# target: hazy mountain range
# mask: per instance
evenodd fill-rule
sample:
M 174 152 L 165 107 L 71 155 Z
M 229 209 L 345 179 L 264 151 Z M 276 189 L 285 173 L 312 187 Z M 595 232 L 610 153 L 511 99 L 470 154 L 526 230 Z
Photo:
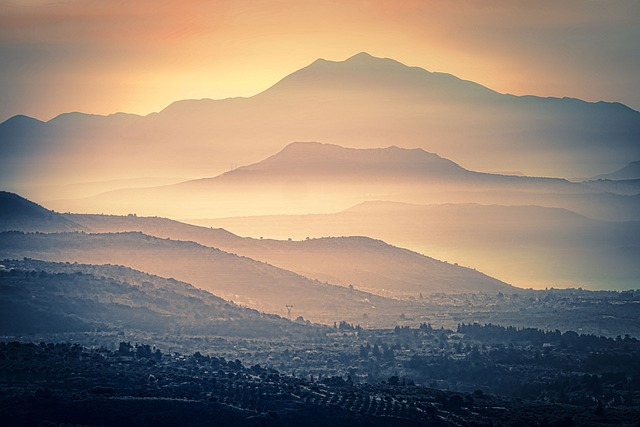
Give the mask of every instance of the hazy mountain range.
M 263 161 L 227 172 L 219 176 L 159 187 L 119 190 L 84 199 L 51 202 L 54 209 L 88 213 L 99 212 L 132 213 L 184 218 L 187 222 L 226 229 L 244 236 L 302 240 L 308 237 L 346 236 L 361 235 L 383 240 L 394 245 L 478 269 L 502 280 L 525 287 L 571 286 L 623 289 L 635 287 L 640 273 L 635 262 L 639 253 L 640 194 L 634 192 L 634 180 L 595 180 L 572 182 L 563 179 L 489 174 L 469 171 L 449 160 L 423 150 L 392 147 L 377 149 L 355 149 L 320 143 L 293 143 Z M 264 250 L 260 256 L 249 250 L 248 255 L 269 262 L 279 259 Z M 309 264 L 282 266 L 305 274 L 313 270 Z M 103 231 L 136 231 L 130 226 L 126 228 L 97 228 Z M 230 243 L 222 248 L 236 252 L 237 247 Z M 193 239 L 200 242 L 195 231 Z
M 368 236 L 454 263 L 476 268 L 502 280 L 525 287 L 571 286 L 623 289 L 635 287 L 640 274 L 635 261 L 640 252 L 637 242 L 640 238 L 640 195 L 614 194 L 616 183 L 628 192 L 630 180 L 593 180 L 577 183 L 561 179 L 488 174 L 469 171 L 449 160 L 423 150 L 392 147 L 381 149 L 350 149 L 330 144 L 294 143 L 267 159 L 214 177 L 158 187 L 112 191 L 91 198 L 53 202 L 53 207 L 78 212 L 113 212 L 188 217 L 188 222 L 228 229 L 240 235 L 279 239 L 355 235 Z M 389 278 L 395 276 L 408 259 L 402 258 L 396 269 L 383 274 L 367 267 L 368 282 L 346 272 L 358 269 L 336 255 L 319 269 L 311 262 L 263 248 L 259 250 L 217 233 L 217 241 L 206 240 L 210 230 L 195 229 L 172 236 L 158 220 L 97 216 L 93 224 L 84 215 L 61 217 L 66 226 L 55 228 L 24 225 L 18 229 L 48 231 L 89 230 L 102 232 L 140 231 L 164 238 L 187 239 L 265 261 L 308 276 L 341 284 L 355 284 L 367 289 L 386 289 Z M 406 289 L 416 294 L 422 285 L 420 273 L 415 273 Z M 68 221 L 77 222 L 77 228 L 69 228 Z M 371 277 L 376 275 L 380 278 L 374 286 Z
M 20 115 L 0 124 L 0 171 L 5 188 L 24 188 L 29 198 L 57 211 L 84 215 L 57 215 L 8 193 L 2 195 L 6 219 L 2 229 L 51 232 L 142 232 L 138 234 L 27 236 L 59 254 L 59 262 L 74 254 L 80 262 L 141 262 L 131 266 L 160 275 L 170 274 L 178 252 L 189 253 L 181 279 L 252 307 L 282 310 L 287 286 L 317 280 L 384 297 L 407 298 L 434 292 L 496 291 L 507 282 L 524 287 L 569 286 L 623 289 L 636 287 L 638 279 L 640 196 L 639 152 L 640 114 L 620 104 L 500 94 L 482 86 L 446 74 L 430 72 L 363 53 L 341 62 L 320 60 L 288 76 L 261 94 L 248 98 L 178 101 L 160 112 L 144 117 L 119 113 L 107 117 L 68 113 L 45 123 Z M 212 284 L 211 275 L 230 275 L 237 263 L 245 271 L 265 270 L 268 279 L 250 275 Z M 236 290 L 240 283 L 255 281 L 264 302 Z M 321 318 L 338 296 L 325 299 L 314 315 Z M 217 229 L 199 228 L 156 217 L 172 218 Z M 123 250 L 117 256 L 100 247 L 103 243 Z M 70 249 L 66 255 L 54 245 L 55 238 Z M 272 294 L 266 290 L 275 283 L 286 287 Z M 308 310 L 312 302 L 301 300 L 294 304 Z M 196 269 L 194 258 L 210 265 Z M 149 254 L 164 246 L 157 259 Z M 515 170 L 514 175 L 487 172 Z M 25 256 L 39 248 L 26 246 Z M 473 272 L 474 267 L 498 279 Z M 451 262 L 443 263 L 415 252 Z M 455 263 L 470 267 L 455 270 Z M 588 177 L 571 181 L 567 177 Z M 334 238 L 328 236 L 369 236 Z
M 50 201 L 46 203 L 56 210 L 87 213 L 104 212 L 119 214 L 133 213 L 191 219 L 255 215 L 323 213 L 336 212 L 366 201 L 379 200 L 421 204 L 468 203 L 515 205 L 535 205 L 568 209 L 593 218 L 612 220 L 632 220 L 640 217 L 640 206 L 638 192 L 632 195 L 616 193 L 612 185 L 604 190 L 588 183 L 576 183 L 561 179 L 479 173 L 464 169 L 452 161 L 420 149 L 407 149 L 396 147 L 373 149 L 353 149 L 325 143 L 291 143 L 277 153 L 257 163 L 241 167 L 215 177 L 188 181 L 177 184 L 154 187 L 117 190 L 82 199 Z
M 1 210 L 0 230 L 36 227 L 42 215 L 49 215 L 49 232 L 0 231 L 1 301 L 13 315 L 2 319 L 6 332 L 66 332 L 94 330 L 110 333 L 132 329 L 148 333 L 232 335 L 236 328 L 239 336 L 262 336 L 322 333 L 295 327 L 270 315 L 289 316 L 286 306 L 293 306 L 290 318 L 298 323 L 317 322 L 330 325 L 343 321 L 374 328 L 427 323 L 450 326 L 460 322 L 495 322 L 551 328 L 584 328 L 614 335 L 628 329 L 606 314 L 609 307 L 579 301 L 633 297 L 634 292 L 597 294 L 583 291 L 534 291 L 511 286 L 477 271 L 440 261 L 366 237 L 309 238 L 301 241 L 242 238 L 223 229 L 204 228 L 157 217 L 70 214 L 60 215 L 10 193 L 1 193 L 3 206 L 18 205 L 20 209 Z M 396 205 L 372 203 L 380 215 L 384 209 L 395 209 L 399 224 L 404 221 Z M 555 222 L 555 213 L 533 208 L 541 222 Z M 558 307 L 569 303 L 576 315 L 567 317 Z M 71 226 L 81 231 L 54 232 L 56 220 L 63 231 Z M 610 273 L 608 264 L 591 260 L 596 267 Z M 570 265 L 575 261 L 553 252 L 563 262 Z M 621 264 L 621 271 L 634 275 L 634 270 Z M 328 225 L 319 218 L 312 218 L 320 228 Z M 514 264 L 522 261 L 516 254 L 509 258 Z M 520 248 L 507 244 L 506 249 L 516 253 Z M 343 218 L 329 218 L 341 227 Z M 486 216 L 494 216 L 491 210 L 498 207 L 487 207 Z M 523 219 L 514 214 L 513 225 Z M 437 216 L 454 216 L 453 210 Z M 474 236 L 470 227 L 462 234 Z M 353 211 L 370 209 L 366 204 Z M 569 221 L 576 215 L 564 212 Z M 308 223 L 301 228 L 313 231 Z M 358 217 L 364 227 L 370 224 Z M 464 206 L 450 205 L 455 210 Z
M 149 403 L 154 423 L 175 407 L 189 407 L 190 415 L 173 415 L 189 422 L 198 406 L 206 420 L 240 411 L 248 424 L 283 425 L 300 418 L 291 408 L 303 408 L 303 419 L 318 420 L 319 407 L 339 423 L 374 419 L 380 424 L 426 422 L 461 425 L 489 407 L 485 420 L 527 419 L 538 425 L 566 425 L 589 418 L 612 425 L 633 418 L 640 393 L 637 379 L 640 291 L 640 113 L 621 104 L 501 94 L 475 83 L 361 53 L 339 63 L 320 59 L 251 98 L 183 100 L 147 117 L 120 113 L 107 116 L 67 113 L 45 122 L 19 115 L 0 124 L 0 201 L 0 342 L 6 374 L 2 412 L 43 426 L 55 419 L 101 425 L 100 417 L 66 418 L 70 402 L 95 410 L 97 401 L 121 420 L 140 420 L 140 402 Z M 437 400 L 425 400 L 416 381 L 434 388 L 458 389 L 461 393 Z M 570 413 L 593 412 L 593 417 L 551 418 L 542 404 Z M 493 391 L 515 396 L 509 407 L 490 396 Z M 131 404 L 131 417 L 122 412 L 121 402 Z M 155 344 L 168 344 L 165 355 Z M 577 334 L 602 334 L 616 339 Z
M 636 287 L 640 276 L 637 260 L 640 255 L 640 221 L 610 221 L 594 220 L 563 209 L 541 207 L 467 204 L 420 205 L 378 201 L 364 203 L 337 213 L 308 215 L 282 215 L 226 218 L 199 221 L 203 225 L 213 225 L 226 228 L 242 235 L 264 235 L 276 239 L 334 236 L 349 234 L 365 235 L 441 259 L 477 268 L 488 274 L 519 286 L 548 287 L 582 286 L 593 289 L 628 289 Z
M 338 319 L 382 325 L 393 325 L 399 313 L 418 310 L 414 303 L 398 301 L 381 296 L 418 299 L 420 294 L 428 295 L 434 292 L 458 293 L 463 292 L 508 292 L 515 288 L 473 270 L 448 264 L 367 238 L 322 239 L 299 242 L 244 239 L 223 230 L 207 229 L 160 218 L 119 217 L 96 215 L 60 215 L 13 195 L 4 193 L 4 202 L 29 206 L 18 214 L 22 221 L 10 220 L 15 214 L 3 215 L 0 222 L 4 230 L 17 228 L 16 223 L 31 229 L 30 218 L 36 221 L 45 211 L 59 219 L 65 230 L 72 224 L 81 232 L 41 233 L 3 232 L 0 241 L 0 258 L 21 259 L 25 257 L 58 262 L 76 262 L 88 264 L 119 264 L 147 272 L 184 281 L 224 298 L 262 311 L 285 315 L 285 305 L 293 305 L 296 313 L 312 321 L 329 322 Z M 134 232 L 103 233 L 109 231 L 122 231 L 142 230 L 149 234 Z M 281 268 L 243 256 L 272 262 Z M 90 234 L 84 231 L 97 231 L 102 233 Z M 199 244 L 186 239 L 198 240 L 204 244 Z M 224 247 L 227 252 L 215 247 Z
M 266 157 L 292 141 L 323 141 L 356 148 L 398 146 L 424 149 L 455 160 L 466 168 L 483 171 L 517 170 L 527 175 L 564 177 L 593 176 L 621 168 L 631 161 L 639 159 L 640 113 L 616 103 L 588 103 L 580 100 L 504 95 L 479 85 L 447 74 L 432 72 L 362 53 L 341 62 L 319 60 L 285 78 L 264 92 L 249 98 L 187 100 L 176 102 L 159 112 L 144 117 L 120 113 L 104 117 L 77 113 L 63 114 L 45 123 L 23 116 L 13 117 L 0 125 L 0 142 L 3 153 L 0 163 L 1 179 L 11 189 L 29 189 L 28 195 L 37 199 L 89 195 L 87 188 L 44 195 L 39 188 L 43 185 L 66 184 L 146 177 L 192 177 L 215 176 L 237 165 L 251 164 Z
M 322 281 L 368 291 L 376 294 L 399 298 L 418 297 L 421 292 L 425 295 L 437 292 L 450 293 L 473 292 L 485 292 L 494 293 L 510 289 L 506 284 L 473 270 L 446 263 L 366 237 L 331 237 L 296 241 L 284 240 L 242 238 L 224 230 L 199 227 L 161 218 L 75 214 L 65 216 L 85 229 L 100 233 L 109 232 L 137 231 L 162 238 L 191 241 L 264 262 Z

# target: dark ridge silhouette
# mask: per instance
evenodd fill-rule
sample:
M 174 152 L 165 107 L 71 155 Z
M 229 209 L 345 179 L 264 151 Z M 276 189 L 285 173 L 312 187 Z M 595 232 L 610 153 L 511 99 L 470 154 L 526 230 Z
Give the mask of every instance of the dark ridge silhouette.
M 12 230 L 25 231 L 38 231 L 42 232 L 59 231 L 78 231 L 85 229 L 62 215 L 47 209 L 16 194 L 4 191 L 0 191 L 0 231 L 8 231 Z
M 4 269 L 0 274 L 2 286 L 2 308 L 0 316 L 0 334 L 63 332 L 97 332 L 134 330 L 168 334 L 206 334 L 258 338 L 274 338 L 284 333 L 294 336 L 304 331 L 304 327 L 276 316 L 266 315 L 250 309 L 241 307 L 180 281 L 158 277 L 121 266 L 55 263 L 26 259 L 21 261 L 3 260 Z

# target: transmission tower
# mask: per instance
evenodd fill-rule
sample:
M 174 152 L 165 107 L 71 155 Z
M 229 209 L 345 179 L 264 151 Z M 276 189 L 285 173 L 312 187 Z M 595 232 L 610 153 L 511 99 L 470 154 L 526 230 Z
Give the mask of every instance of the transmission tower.
M 292 312 L 293 305 L 286 305 L 289 321 L 291 318 L 291 310 Z

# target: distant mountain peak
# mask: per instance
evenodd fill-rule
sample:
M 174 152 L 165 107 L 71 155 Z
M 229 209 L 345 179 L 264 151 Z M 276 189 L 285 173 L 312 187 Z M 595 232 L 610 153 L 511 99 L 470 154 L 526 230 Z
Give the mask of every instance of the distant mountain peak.
M 633 161 L 624 167 L 611 173 L 597 176 L 591 179 L 597 180 L 599 179 L 620 180 L 629 180 L 640 179 L 640 161 Z
M 292 154 L 308 156 L 312 159 L 321 160 L 316 156 L 321 155 L 336 154 L 340 153 L 343 159 L 347 160 L 346 154 L 350 155 L 354 157 L 361 156 L 374 156 L 379 155 L 380 159 L 390 161 L 397 160 L 399 156 L 405 156 L 408 160 L 412 160 L 427 157 L 432 160 L 440 160 L 447 163 L 456 164 L 453 162 L 443 158 L 436 154 L 428 152 L 420 148 L 402 148 L 394 145 L 383 148 L 349 148 L 335 144 L 310 141 L 297 141 L 289 144 L 271 158 Z
M 240 174 L 244 171 L 291 173 L 298 175 L 316 174 L 317 176 L 360 175 L 367 176 L 371 175 L 382 176 L 389 174 L 398 176 L 448 173 L 467 173 L 468 171 L 451 161 L 419 148 L 410 149 L 391 146 L 384 148 L 349 148 L 334 144 L 314 142 L 294 142 L 286 146 L 278 153 L 260 162 L 237 169 Z
M 344 60 L 329 60 L 325 58 L 318 58 L 308 66 L 312 66 L 315 64 L 325 64 L 329 63 L 333 64 L 352 63 L 374 63 L 382 61 L 390 61 L 398 64 L 402 64 L 392 59 L 386 58 L 377 57 L 363 51 L 353 55 L 349 57 Z
M 419 70 L 424 73 L 430 73 L 422 68 L 408 66 L 396 60 L 389 58 L 376 57 L 366 52 L 361 52 L 341 61 L 334 61 L 323 59 L 318 59 L 311 64 L 305 69 L 313 69 L 320 68 L 325 69 L 328 65 L 335 69 L 356 70 L 360 72 L 364 70 L 378 70 L 401 72 L 409 70 Z
M 342 62 L 349 63 L 370 63 L 384 61 L 388 62 L 389 61 L 399 64 L 399 62 L 388 58 L 383 58 L 374 56 L 368 53 L 363 51 L 352 56 L 348 58 Z
M 305 67 L 288 75 L 258 96 L 266 96 L 273 94 L 291 93 L 297 96 L 322 98 L 335 91 L 348 98 L 348 93 L 366 93 L 370 96 L 381 96 L 389 102 L 389 97 L 420 97 L 448 102 L 452 99 L 468 99 L 496 96 L 497 92 L 479 84 L 461 79 L 448 73 L 432 72 L 416 66 L 409 66 L 394 59 L 377 57 L 365 52 L 360 52 L 342 61 L 319 59 Z
M 418 67 L 413 67 L 391 58 L 375 56 L 363 51 L 352 56 L 342 61 L 335 61 L 336 64 L 351 65 L 370 67 L 377 67 L 386 68 L 390 67 L 399 70 L 406 70 L 410 69 L 419 70 L 424 73 L 433 74 L 428 71 Z
M 22 122 L 29 123 L 44 123 L 42 121 L 32 117 L 26 115 L 20 114 L 18 114 L 6 120 L 4 123 L 24 123 Z
M 370 59 L 379 59 L 368 53 L 368 52 L 363 51 L 354 55 L 347 59 L 347 61 L 353 60 Z

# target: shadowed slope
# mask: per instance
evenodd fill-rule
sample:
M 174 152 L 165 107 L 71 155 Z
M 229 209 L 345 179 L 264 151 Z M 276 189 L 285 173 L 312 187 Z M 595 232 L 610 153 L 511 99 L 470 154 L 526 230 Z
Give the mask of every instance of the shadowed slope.
M 290 334 L 303 333 L 304 328 L 286 320 L 235 305 L 186 283 L 147 274 L 121 266 L 54 263 L 33 260 L 13 261 L 2 261 L 7 269 L 0 272 L 2 292 L 0 292 L 0 331 L 3 335 L 22 332 L 35 333 L 56 332 L 137 330 L 167 334 L 192 334 L 225 335 L 245 337 L 275 338 L 284 333 Z
M 6 191 L 0 191 L 0 231 L 8 231 L 12 230 L 27 231 L 39 231 L 43 232 L 56 231 L 76 231 L 83 230 L 84 228 L 65 217 L 17 195 Z
M 404 298 L 417 298 L 421 295 L 427 296 L 431 293 L 485 293 L 512 292 L 514 288 L 500 281 L 468 268 L 461 267 L 433 259 L 405 249 L 401 249 L 367 237 L 328 237 L 301 241 L 265 240 L 246 239 L 230 242 L 223 249 L 232 252 L 236 252 L 311 277 L 347 286 L 352 285 L 359 289 L 382 295 Z

